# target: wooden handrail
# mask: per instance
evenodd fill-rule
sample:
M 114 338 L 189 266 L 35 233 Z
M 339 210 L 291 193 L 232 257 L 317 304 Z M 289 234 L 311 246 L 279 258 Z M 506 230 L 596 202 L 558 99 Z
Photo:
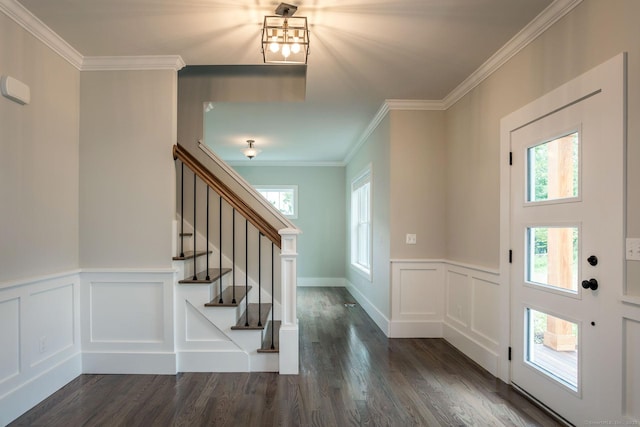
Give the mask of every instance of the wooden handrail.
M 265 236 L 281 249 L 281 237 L 277 230 L 264 218 L 243 200 L 230 188 L 218 178 L 180 144 L 173 145 L 173 154 L 174 160 L 179 159 L 197 175 L 201 179 L 215 191 L 228 203 L 234 208 Z

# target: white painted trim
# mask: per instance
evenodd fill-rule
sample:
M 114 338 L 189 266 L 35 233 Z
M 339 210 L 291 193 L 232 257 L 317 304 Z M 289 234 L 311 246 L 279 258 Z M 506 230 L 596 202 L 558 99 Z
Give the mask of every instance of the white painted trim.
M 143 374 L 166 375 L 174 375 L 177 373 L 176 366 L 176 354 L 172 352 L 82 352 L 82 371 L 86 374 Z
M 31 285 L 40 282 L 53 280 L 68 277 L 79 274 L 81 271 L 80 269 L 72 270 L 40 276 L 36 276 L 18 279 L 13 280 L 0 283 L 0 290 L 27 285 Z
M 177 372 L 250 372 L 250 357 L 246 352 L 239 350 L 235 351 L 231 350 L 194 351 L 192 350 L 180 350 L 177 354 Z
M 58 35 L 39 19 L 29 11 L 16 0 L 0 0 L 0 10 L 24 29 L 31 34 L 72 65 L 79 70 L 82 68 L 83 56 L 68 43 Z
M 41 374 L 16 388 L 10 392 L 0 397 L 0 425 L 4 426 L 19 417 L 77 377 L 82 374 L 82 360 L 81 353 L 77 353 L 52 367 Z
M 447 323 L 443 323 L 443 337 L 451 344 L 494 376 L 498 377 L 499 356 L 495 353 L 474 339 L 458 329 L 454 325 Z
M 199 148 L 225 172 L 253 197 L 257 201 L 271 213 L 279 219 L 288 228 L 298 230 L 295 224 L 294 224 L 254 189 L 252 185 L 247 181 L 236 171 L 220 158 L 205 144 L 201 141 L 198 141 Z
M 492 74 L 514 56 L 528 45 L 551 26 L 583 1 L 581 0 L 555 0 L 535 18 L 513 37 L 465 80 L 442 100 L 446 110 L 448 109 Z
M 389 324 L 388 338 L 443 338 L 443 323 L 441 320 L 407 321 L 399 321 L 391 320 Z
M 407 110 L 418 111 L 416 110 L 425 111 L 437 111 L 446 110 L 444 103 L 440 100 L 424 100 L 402 99 L 388 99 L 384 101 L 387 105 L 389 110 Z
M 346 279 L 347 289 L 378 327 L 381 329 L 385 336 L 389 336 L 389 320 L 373 303 L 352 284 Z
M 365 130 L 345 156 L 343 163 L 348 164 L 358 150 L 377 127 L 389 110 L 397 109 L 406 110 L 447 110 L 463 97 L 491 75 L 509 60 L 528 45 L 551 26 L 583 1 L 581 0 L 555 0 L 535 18 L 513 37 L 459 85 L 441 100 L 395 100 L 389 99 L 384 102 Z
M 84 56 L 16 0 L 0 0 L 0 10 L 24 29 L 80 71 L 102 71 L 111 70 L 115 71 L 130 70 L 173 70 L 177 71 L 183 68 L 186 64 L 180 55 L 135 56 Z
M 82 62 L 81 71 L 121 71 L 130 70 L 134 71 L 141 70 L 169 70 L 178 71 L 186 66 L 186 64 L 180 55 L 150 55 L 148 56 L 85 56 Z
M 343 277 L 298 277 L 297 282 L 297 287 L 346 287 L 347 280 Z
M 177 268 L 121 268 L 86 268 L 79 270 L 83 273 L 92 274 L 170 274 L 179 272 Z
M 325 162 L 303 161 L 265 161 L 253 159 L 252 160 L 230 161 L 225 162 L 230 166 L 235 167 L 343 167 L 347 165 L 343 162 Z
M 350 148 L 342 163 L 348 164 L 350 162 L 357 152 L 375 130 L 385 117 L 389 110 L 389 106 L 385 101 L 381 106 L 378 111 L 356 143 Z

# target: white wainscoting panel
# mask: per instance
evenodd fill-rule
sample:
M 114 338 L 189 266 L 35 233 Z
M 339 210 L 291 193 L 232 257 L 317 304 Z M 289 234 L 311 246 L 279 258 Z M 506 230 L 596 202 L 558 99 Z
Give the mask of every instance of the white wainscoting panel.
M 90 343 L 127 343 L 131 342 L 146 343 L 162 343 L 164 339 L 164 290 L 162 281 L 138 281 L 134 282 L 91 282 L 89 286 L 89 296 L 91 319 Z
M 623 318 L 623 343 L 625 347 L 623 351 L 624 359 L 623 369 L 624 389 L 623 387 L 624 401 L 624 414 L 632 421 L 628 424 L 637 424 L 640 419 L 640 321 L 637 319 Z
M 471 285 L 470 276 L 463 272 L 446 269 L 445 274 L 446 296 L 446 316 L 449 321 L 455 323 L 463 328 L 467 328 L 469 324 L 471 298 Z
M 72 271 L 49 276 L 23 280 L 0 284 L 0 377 L 0 425 L 6 425 L 73 379 L 81 374 L 80 321 L 79 303 L 80 299 L 80 282 L 79 271 Z
M 0 341 L 2 344 L 2 350 L 0 350 L 0 385 L 20 373 L 20 298 L 12 298 L 4 301 L 0 301 L 0 325 L 3 325 L 0 329 Z
M 176 374 L 176 361 L 174 345 L 174 304 L 173 285 L 175 272 L 173 269 L 151 270 L 126 270 L 90 270 L 82 273 L 82 330 L 83 372 L 90 373 Z
M 400 338 L 419 338 L 442 337 L 443 308 L 444 296 L 442 282 L 442 263 L 438 261 L 412 260 L 392 260 L 391 265 L 391 318 L 389 324 L 389 337 Z
M 444 338 L 492 374 L 497 376 L 500 359 L 500 319 L 501 303 L 499 274 L 495 271 L 476 266 L 472 266 L 450 262 L 445 262 L 444 267 L 446 306 L 443 333 Z

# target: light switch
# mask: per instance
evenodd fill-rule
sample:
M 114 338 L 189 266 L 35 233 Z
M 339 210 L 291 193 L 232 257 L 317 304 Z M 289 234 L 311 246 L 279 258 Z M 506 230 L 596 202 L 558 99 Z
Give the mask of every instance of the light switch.
M 626 238 L 626 260 L 636 260 L 640 261 L 640 238 Z
M 416 245 L 417 239 L 416 234 L 406 234 L 406 244 Z

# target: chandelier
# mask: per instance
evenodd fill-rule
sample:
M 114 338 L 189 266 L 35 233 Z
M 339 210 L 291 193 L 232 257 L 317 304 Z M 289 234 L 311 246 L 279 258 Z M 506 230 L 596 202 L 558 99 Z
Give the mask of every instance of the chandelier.
M 306 17 L 292 17 L 297 10 L 297 6 L 281 3 L 275 10 L 276 16 L 265 16 L 262 34 L 262 50 L 264 63 L 291 64 L 306 64 L 309 51 L 309 32 Z

